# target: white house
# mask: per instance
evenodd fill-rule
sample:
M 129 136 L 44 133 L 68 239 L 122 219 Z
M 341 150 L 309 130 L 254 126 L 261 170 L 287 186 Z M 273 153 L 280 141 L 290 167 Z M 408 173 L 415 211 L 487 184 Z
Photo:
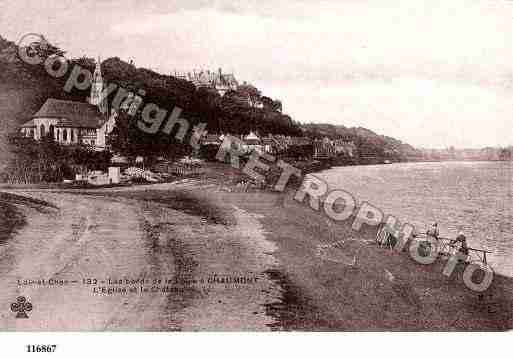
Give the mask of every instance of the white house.
M 264 151 L 264 147 L 262 141 L 255 133 L 251 132 L 249 134 L 243 138 L 243 149 L 247 152 L 257 151 L 259 153 L 263 153 Z

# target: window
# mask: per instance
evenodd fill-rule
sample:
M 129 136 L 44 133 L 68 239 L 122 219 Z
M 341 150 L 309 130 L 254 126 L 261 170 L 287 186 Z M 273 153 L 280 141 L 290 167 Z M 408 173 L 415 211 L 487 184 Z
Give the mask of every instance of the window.
M 63 131 L 63 141 L 67 141 L 67 131 L 65 128 Z

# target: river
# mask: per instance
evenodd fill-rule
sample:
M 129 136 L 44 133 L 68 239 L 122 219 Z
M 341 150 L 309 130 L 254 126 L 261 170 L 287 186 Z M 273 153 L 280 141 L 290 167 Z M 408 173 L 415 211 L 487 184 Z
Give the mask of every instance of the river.
M 434 221 L 439 223 L 441 236 L 454 238 L 460 230 L 465 232 L 470 246 L 488 249 L 494 252 L 487 258 L 495 271 L 513 277 L 513 162 L 431 162 L 429 163 L 401 163 L 385 165 L 336 167 L 317 174 L 328 182 L 330 189 L 342 189 L 352 193 L 358 203 L 366 201 L 381 209 L 386 215 L 394 215 L 402 222 L 410 222 L 420 231 L 424 231 L 427 225 Z

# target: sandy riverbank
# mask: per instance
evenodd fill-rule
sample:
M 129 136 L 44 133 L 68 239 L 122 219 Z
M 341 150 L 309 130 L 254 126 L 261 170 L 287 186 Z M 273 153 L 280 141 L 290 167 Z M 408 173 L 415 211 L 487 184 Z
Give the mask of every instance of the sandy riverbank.
M 374 245 L 375 231 L 369 228 L 355 233 L 350 227 L 351 223 L 335 224 L 306 206 L 293 200 L 290 195 L 283 197 L 267 194 L 232 199 L 242 207 L 263 215 L 262 222 L 268 233 L 268 239 L 276 243 L 279 249 L 275 254 L 281 265 L 279 271 L 289 281 L 292 297 L 299 298 L 286 309 L 292 313 L 281 314 L 284 328 L 305 330 L 504 330 L 513 328 L 513 279 L 496 275 L 492 286 L 481 296 L 465 287 L 462 278 L 463 265 L 459 266 L 449 279 L 442 274 L 445 262 L 439 261 L 432 265 L 421 265 L 412 260 L 406 252 L 398 253 Z M 319 251 L 319 246 L 327 246 L 328 250 Z M 334 242 L 339 244 L 333 249 Z
M 491 288 L 481 296 L 465 287 L 462 278 L 463 266 L 459 266 L 449 279 L 442 274 L 444 262 L 439 261 L 432 265 L 421 265 L 412 260 L 407 253 L 398 253 L 377 247 L 373 242 L 375 231 L 369 228 L 356 233 L 350 227 L 351 222 L 336 224 L 302 204 L 298 203 L 291 198 L 291 194 L 221 192 L 199 189 L 195 190 L 188 189 L 187 193 L 203 203 L 213 204 L 224 213 L 230 213 L 230 208 L 236 207 L 257 215 L 266 232 L 266 239 L 276 244 L 277 248 L 273 255 L 277 264 L 265 273 L 284 291 L 279 301 L 267 306 L 267 313 L 278 319 L 272 329 L 299 330 L 504 330 L 512 328 L 513 279 L 497 275 Z M 323 245 L 330 247 L 321 254 L 319 249 Z
M 512 328 L 512 318 L 513 280 L 497 275 L 491 288 L 482 296 L 466 288 L 462 279 L 463 266 L 459 267 L 449 279 L 442 274 L 445 263 L 441 261 L 427 266 L 416 263 L 405 253 L 396 253 L 374 245 L 375 230 L 368 228 L 356 233 L 350 227 L 351 222 L 336 224 L 302 204 L 293 201 L 291 193 L 281 194 L 262 192 L 245 193 L 218 191 L 216 187 L 206 188 L 199 184 L 191 187 L 138 192 L 137 197 L 173 202 L 175 206 L 183 206 L 173 199 L 177 197 L 194 198 L 186 203 L 202 203 L 201 209 L 210 208 L 212 213 L 222 214 L 226 225 L 232 224 L 234 208 L 242 209 L 257 216 L 265 231 L 266 240 L 273 242 L 278 248 L 272 253 L 276 264 L 266 269 L 266 275 L 281 288 L 282 294 L 278 301 L 266 305 L 266 313 L 276 319 L 272 329 L 297 330 L 503 330 Z M 329 246 L 321 255 L 319 246 Z
M 100 326 L 92 329 L 212 330 L 502 330 L 512 329 L 513 279 L 496 276 L 491 288 L 482 297 L 466 288 L 463 283 L 461 266 L 449 279 L 442 275 L 443 263 L 439 262 L 428 266 L 417 264 L 405 253 L 395 253 L 372 244 L 375 233 L 370 229 L 354 233 L 349 223 L 336 224 L 291 198 L 291 194 L 226 192 L 226 177 L 220 177 L 179 183 L 132 187 L 115 191 L 104 190 L 58 194 L 95 203 L 119 203 L 132 208 L 140 233 L 136 242 L 123 241 L 122 246 L 140 246 L 145 254 L 134 250 L 134 256 L 142 262 L 125 268 L 125 275 L 134 275 L 140 271 L 141 263 L 153 263 L 147 273 L 155 277 L 166 275 L 191 283 L 204 280 L 208 285 L 191 285 L 179 292 L 166 295 L 165 303 L 156 297 L 148 302 L 160 303 L 153 306 L 144 301 L 130 307 L 137 313 L 153 313 L 154 317 L 166 317 L 167 321 L 150 320 L 145 326 L 138 323 L 136 316 L 122 325 Z M 27 196 L 43 199 L 56 194 L 49 192 L 26 192 Z M 257 278 L 250 283 L 226 283 L 234 278 Z M 215 276 L 224 278 L 223 283 L 207 281 Z M 100 243 L 108 237 L 96 235 L 95 240 Z M 127 261 L 123 256 L 114 261 Z M 117 222 L 123 223 L 122 214 Z

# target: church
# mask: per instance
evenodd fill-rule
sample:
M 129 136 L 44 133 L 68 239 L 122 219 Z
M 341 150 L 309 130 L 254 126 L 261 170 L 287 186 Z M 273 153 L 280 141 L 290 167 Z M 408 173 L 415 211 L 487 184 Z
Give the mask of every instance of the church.
M 106 142 L 107 136 L 114 128 L 116 115 L 114 111 L 109 116 L 106 100 L 101 97 L 102 91 L 104 86 L 101 71 L 100 60 L 98 59 L 93 76 L 90 96 L 87 102 L 68 101 L 49 98 L 33 116 L 31 120 L 21 126 L 21 131 L 24 136 L 33 138 L 38 141 L 45 136 L 49 135 L 53 137 L 56 142 L 63 145 L 80 145 L 90 147 L 98 151 L 105 150 L 107 146 Z

